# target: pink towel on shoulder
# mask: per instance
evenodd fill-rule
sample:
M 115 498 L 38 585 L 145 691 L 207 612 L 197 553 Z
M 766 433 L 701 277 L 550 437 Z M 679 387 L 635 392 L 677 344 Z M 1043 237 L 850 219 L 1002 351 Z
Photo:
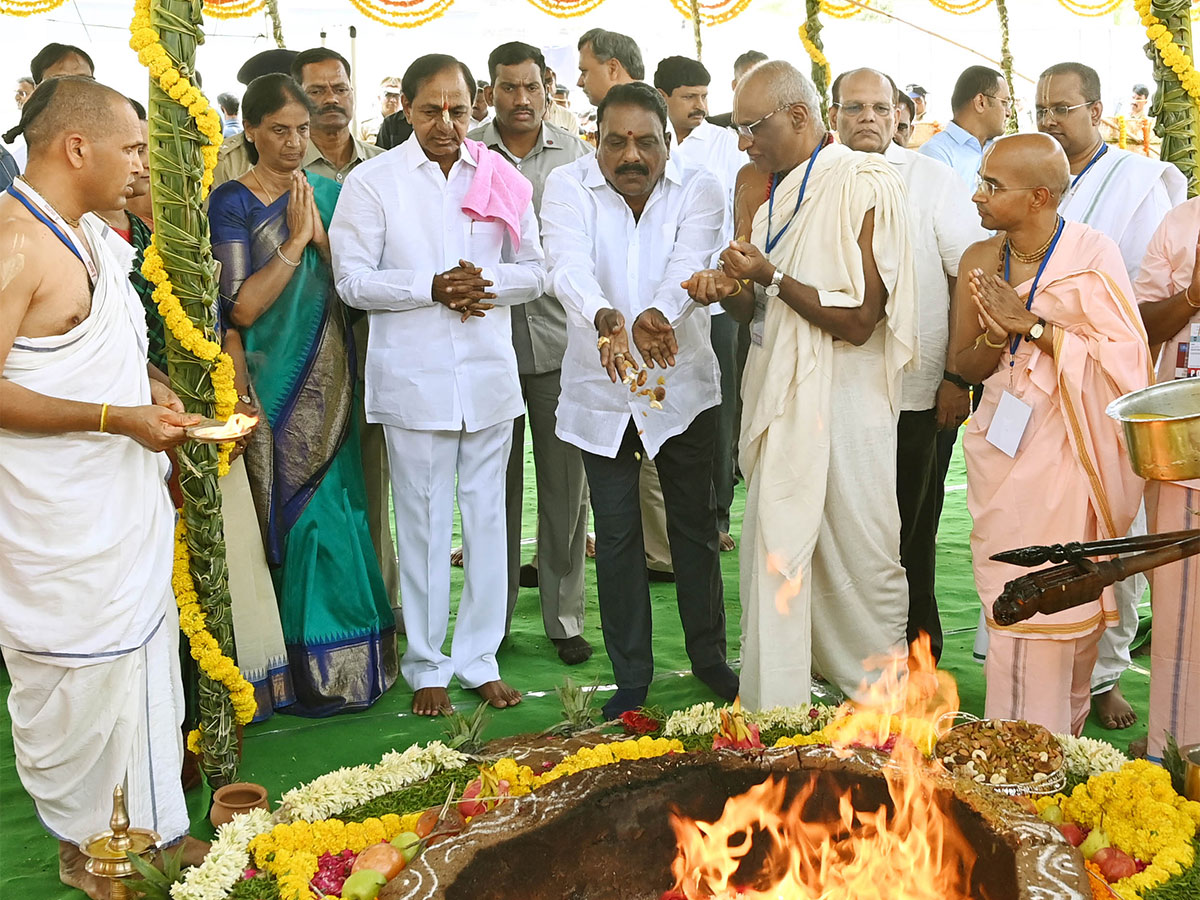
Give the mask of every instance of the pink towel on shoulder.
M 476 221 L 501 221 L 506 227 L 512 239 L 514 249 L 520 249 L 520 218 L 532 199 L 533 188 L 528 179 L 498 153 L 489 149 L 484 143 L 466 139 L 465 146 L 476 162 L 476 171 L 462 203 L 462 210 Z

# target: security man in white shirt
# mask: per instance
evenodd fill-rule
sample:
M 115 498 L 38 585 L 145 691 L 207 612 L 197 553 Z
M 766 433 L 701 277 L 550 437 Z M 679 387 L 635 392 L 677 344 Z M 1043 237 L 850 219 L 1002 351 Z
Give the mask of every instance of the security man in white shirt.
M 415 692 L 413 713 L 437 716 L 452 709 L 446 689 L 451 675 L 499 709 L 517 704 L 521 694 L 500 680 L 496 652 L 505 632 L 507 567 L 504 482 L 514 420 L 523 410 L 508 307 L 535 299 L 544 291 L 545 273 L 528 183 L 506 160 L 479 144 L 464 144 L 476 85 L 466 67 L 451 56 L 435 54 L 418 58 L 402 77 L 402 103 L 414 134 L 402 145 L 361 165 L 348 175 L 329 231 L 337 291 L 348 305 L 369 311 L 369 336 L 366 361 L 367 420 L 384 424 L 393 486 L 403 614 L 408 641 L 400 670 Z M 449 558 L 455 483 L 463 527 L 465 576 L 450 656 L 443 654 L 450 607 Z M 507 179 L 521 179 L 526 199 L 521 210 L 499 208 L 494 216 L 469 215 L 463 208 L 478 172 L 489 177 L 488 208 Z
M 720 393 L 718 365 L 709 338 L 710 315 L 685 294 L 680 284 L 705 265 L 722 242 L 725 193 L 717 179 L 703 170 L 683 170 L 670 155 L 667 108 L 660 92 L 639 81 L 613 87 L 598 106 L 598 153 L 557 169 L 548 178 L 541 208 L 551 288 L 568 313 L 568 340 L 563 369 L 556 434 L 582 449 L 590 488 L 596 532 L 596 565 L 602 630 L 618 688 L 603 708 L 610 719 L 644 704 L 653 674 L 650 602 L 638 494 L 641 455 L 648 454 L 657 463 L 666 509 L 668 537 L 676 571 L 677 599 L 693 673 L 728 702 L 738 694 L 738 679 L 726 662 L 725 618 L 712 478 L 713 444 Z

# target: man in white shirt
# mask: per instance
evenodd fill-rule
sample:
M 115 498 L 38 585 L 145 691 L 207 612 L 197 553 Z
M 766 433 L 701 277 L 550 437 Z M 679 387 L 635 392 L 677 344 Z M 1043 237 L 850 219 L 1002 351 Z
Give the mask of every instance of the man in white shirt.
M 603 708 L 607 719 L 643 705 L 653 673 L 650 602 L 638 498 L 641 454 L 655 458 L 662 484 L 671 552 L 676 564 L 677 598 L 693 672 L 726 701 L 738 695 L 738 679 L 726 663 L 725 621 L 712 476 L 713 444 L 719 395 L 717 362 L 709 339 L 709 314 L 689 299 L 680 282 L 705 265 L 722 241 L 725 194 L 717 179 L 704 171 L 682 170 L 668 152 L 667 109 L 661 94 L 643 82 L 613 87 L 598 107 L 599 141 L 597 153 L 555 170 L 548 179 L 541 210 L 552 289 L 568 313 L 568 342 L 564 360 L 557 435 L 583 450 L 596 526 L 596 563 L 602 630 L 618 688 Z
M 830 119 L 840 141 L 854 150 L 882 154 L 903 178 L 907 191 L 910 233 L 917 279 L 919 368 L 903 374 L 897 441 L 897 496 L 900 514 L 900 555 L 907 577 L 909 596 L 907 639 L 910 644 L 923 632 L 928 634 L 934 659 L 940 658 L 943 639 L 935 592 L 937 441 L 939 429 L 957 429 L 971 411 L 966 382 L 945 370 L 949 330 L 950 299 L 961 256 L 969 246 L 988 235 L 950 167 L 893 143 L 900 95 L 890 77 L 868 67 L 843 73 L 833 82 Z
M 642 80 L 644 76 L 644 65 L 638 44 L 630 36 L 597 28 L 585 32 L 580 38 L 577 47 L 579 56 L 578 65 L 580 75 L 577 84 L 584 92 L 591 104 L 598 105 L 613 86 Z
M 414 136 L 393 151 L 362 164 L 348 176 L 329 232 L 337 292 L 348 305 L 368 311 L 370 322 L 366 364 L 366 418 L 384 425 L 395 503 L 402 605 L 408 645 L 400 669 L 415 692 L 413 712 L 436 716 L 451 709 L 446 690 L 451 674 L 498 709 L 517 704 L 521 695 L 500 680 L 495 653 L 504 635 L 506 570 L 504 481 L 514 419 L 523 410 L 508 307 L 534 299 L 544 291 L 545 274 L 529 184 L 508 162 L 482 145 L 464 142 L 476 87 L 468 69 L 452 57 L 435 53 L 415 60 L 403 77 L 403 107 Z M 463 525 L 465 577 L 450 657 L 443 654 L 450 605 L 449 558 L 455 480 Z
M 1066 220 L 1081 222 L 1105 234 L 1117 243 L 1131 283 L 1136 281 L 1149 241 L 1167 212 L 1187 198 L 1187 180 L 1177 167 L 1106 144 L 1099 129 L 1103 113 L 1100 79 L 1095 70 L 1081 63 L 1065 62 L 1048 67 L 1038 79 L 1035 110 L 1038 130 L 1055 138 L 1067 154 L 1071 176 L 1070 186 L 1059 202 L 1059 212 Z M 1111 729 L 1129 728 L 1136 720 L 1136 714 L 1120 692 L 1119 678 L 1130 663 L 1130 647 L 1138 628 L 1138 607 L 1148 583 L 1144 575 L 1133 576 L 1113 586 L 1121 621 L 1103 631 L 1092 679 L 1092 705 L 1103 727 Z M 1145 509 L 1139 511 L 1129 535 L 1146 534 Z
M 655 70 L 654 83 L 666 100 L 674 156 L 687 168 L 705 169 L 717 177 L 726 193 L 726 225 L 722 235 L 725 241 L 733 238 L 733 192 L 738 172 L 750 159 L 739 149 L 736 132 L 705 121 L 708 113 L 707 98 L 711 76 L 701 62 L 681 56 L 664 58 Z M 719 408 L 713 473 L 717 507 L 721 551 L 733 551 L 735 544 L 730 534 L 730 510 L 734 488 L 734 428 L 739 390 L 737 357 L 738 323 L 718 304 L 711 304 L 711 342 L 720 367 L 722 400 Z

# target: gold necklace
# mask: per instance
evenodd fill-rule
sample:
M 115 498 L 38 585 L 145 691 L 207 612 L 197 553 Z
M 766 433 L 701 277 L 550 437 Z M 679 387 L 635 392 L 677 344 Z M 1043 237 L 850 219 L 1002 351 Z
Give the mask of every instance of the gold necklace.
M 249 171 L 262 191 L 268 198 L 268 206 L 272 205 L 276 197 L 269 191 L 261 180 L 256 170 L 256 166 Z
M 72 218 L 66 215 L 53 204 L 42 192 L 32 185 L 24 175 L 16 176 L 31 189 L 57 214 L 69 225 L 73 228 L 79 227 L 80 223 L 80 218 Z
M 1032 253 L 1027 254 L 1020 251 L 1013 245 L 1006 235 L 1005 246 L 1010 254 L 1019 262 L 1029 264 L 1038 262 L 1043 258 L 1053 242 L 1055 236 L 1058 232 L 1058 227 L 1061 217 L 1056 217 L 1056 221 L 1055 226 L 1052 230 L 1050 236 L 1044 244 Z

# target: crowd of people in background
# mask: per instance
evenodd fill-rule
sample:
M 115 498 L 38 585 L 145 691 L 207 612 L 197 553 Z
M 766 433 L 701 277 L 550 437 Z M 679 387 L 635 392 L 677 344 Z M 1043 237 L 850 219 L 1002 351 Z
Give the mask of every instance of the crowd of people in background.
M 498 709 L 521 702 L 521 684 L 509 684 L 498 658 L 522 587 L 537 587 L 547 644 L 567 666 L 586 662 L 585 558 L 593 555 L 604 646 L 617 690 L 605 699 L 608 719 L 645 704 L 654 669 L 650 581 L 673 581 L 691 673 L 723 701 L 792 706 L 810 700 L 814 680 L 852 700 L 915 643 L 944 647 L 935 584 L 936 536 L 959 427 L 967 463 L 972 565 L 982 605 L 975 654 L 986 663 L 986 713 L 1078 734 L 1091 707 L 1109 728 L 1134 720 L 1118 679 L 1129 663 L 1144 580 L 1128 579 L 1093 602 L 1004 629 L 991 616 L 991 602 L 1020 570 L 991 558 L 1020 545 L 1120 537 L 1189 527 L 1197 483 L 1145 485 L 1130 468 L 1107 402 L 1155 381 L 1200 376 L 1200 202 L 1130 123 L 1147 119 L 1147 91 L 1138 85 L 1121 121 L 1105 117 L 1097 72 L 1078 61 L 1044 70 L 1031 109 L 1035 130 L 1004 136 L 1014 118 L 1008 84 L 997 69 L 969 66 L 952 86 L 948 121 L 930 120 L 925 89 L 872 68 L 846 70 L 832 84 L 827 125 L 814 84 L 792 64 L 755 51 L 738 56 L 728 115 L 709 115 L 710 73 L 698 59 L 668 56 L 650 74 L 633 37 L 594 28 L 578 38 L 578 85 L 594 108 L 581 119 L 537 46 L 511 41 L 494 48 L 483 71 L 428 53 L 378 84 L 377 110 L 359 117 L 349 61 L 330 48 L 268 51 L 241 67 L 242 93 L 218 95 L 225 138 L 205 209 L 219 265 L 219 336 L 234 362 L 237 411 L 261 418 L 220 483 L 237 662 L 255 688 L 259 720 L 277 711 L 316 717 L 371 706 L 401 676 L 413 692 L 412 711 L 432 717 L 450 712 L 452 679 Z M 53 44 L 17 85 L 19 123 L 0 152 L 0 641 L 11 676 L 17 768 L 45 823 L 63 839 L 63 880 L 92 890 L 69 844 L 104 825 L 104 772 L 135 756 L 150 774 L 131 791 L 146 820 L 171 839 L 180 823 L 177 772 L 181 715 L 166 458 L 194 421 L 169 386 L 166 323 L 141 267 L 154 230 L 145 106 L 105 86 L 80 48 Z M 1160 758 L 1166 734 L 1200 740 L 1200 604 L 1189 562 L 1152 572 L 1156 640 L 1153 646 L 1149 755 Z M 133 665 L 142 691 L 96 715 L 134 724 L 152 736 L 133 748 L 133 725 L 102 747 L 48 726 L 108 679 L 129 681 Z M 742 660 L 727 660 L 722 552 L 739 552 Z M 524 561 L 522 547 L 526 430 L 532 435 L 537 555 Z M 82 633 L 75 618 L 82 578 L 93 598 L 110 598 Z M 96 497 L 120 489 L 129 500 L 111 522 L 94 511 Z M 730 523 L 735 481 L 747 485 L 739 548 Z M 451 564 L 463 566 L 462 595 L 451 594 Z M 462 547 L 452 546 L 454 504 L 461 515 Z

